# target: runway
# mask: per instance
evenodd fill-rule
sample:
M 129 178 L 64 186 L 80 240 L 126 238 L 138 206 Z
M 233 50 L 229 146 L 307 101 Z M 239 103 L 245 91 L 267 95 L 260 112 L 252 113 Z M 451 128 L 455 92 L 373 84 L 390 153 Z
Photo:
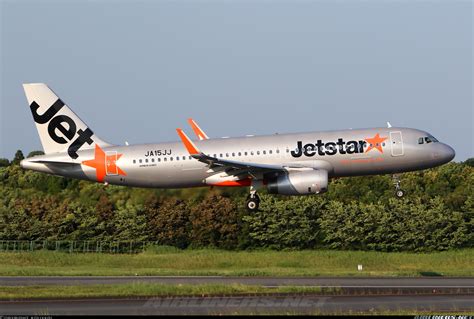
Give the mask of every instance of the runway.
M 123 284 L 127 283 L 140 282 L 163 284 L 171 284 L 175 285 L 180 284 L 196 285 L 203 284 L 232 284 L 255 285 L 271 288 L 271 287 L 288 286 L 306 286 L 329 287 L 352 288 L 407 288 L 411 289 L 422 288 L 470 288 L 474 289 L 474 277 L 237 277 L 215 276 L 32 276 L 16 277 L 2 276 L 0 279 L 0 286 L 74 285 Z
M 312 314 L 385 311 L 396 311 L 463 312 L 474 313 L 474 278 L 438 277 L 256 277 L 197 276 L 102 276 L 90 276 L 12 277 L 2 276 L 0 280 L 0 286 L 18 287 L 18 289 L 26 289 L 30 286 L 101 285 L 111 285 L 141 282 L 172 285 L 233 284 L 252 285 L 273 288 L 284 286 L 313 287 L 322 287 L 320 293 L 306 294 L 277 294 L 203 297 L 195 296 L 166 297 L 98 298 L 48 300 L 0 301 L 1 314 L 16 315 L 26 315 L 49 314 L 65 315 L 69 314 L 80 315 L 96 314 L 103 315 L 170 314 L 194 314 L 198 315 L 211 314 L 281 313 Z
M 192 314 L 196 315 L 213 314 L 255 314 L 259 313 L 268 314 L 274 313 L 307 314 L 322 314 L 326 313 L 335 314 L 347 312 L 401 311 L 428 311 L 436 313 L 447 312 L 474 312 L 473 295 L 447 296 L 437 296 L 355 296 L 351 297 L 343 296 L 332 297 L 326 296 L 282 296 L 274 297 L 270 296 L 254 297 L 179 297 L 138 299 L 106 299 L 72 300 L 31 301 L 17 302 L 0 302 L 1 314 L 16 315 L 108 315 Z

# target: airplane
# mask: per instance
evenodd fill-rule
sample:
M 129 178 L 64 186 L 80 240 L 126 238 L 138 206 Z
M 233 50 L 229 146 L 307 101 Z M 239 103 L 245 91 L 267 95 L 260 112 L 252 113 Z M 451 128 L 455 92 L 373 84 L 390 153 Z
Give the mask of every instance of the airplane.
M 199 140 L 191 140 L 182 129 L 176 129 L 180 142 L 132 145 L 113 145 L 101 139 L 44 83 L 23 84 L 27 100 L 34 119 L 45 154 L 21 160 L 21 168 L 55 175 L 116 185 L 150 188 L 183 188 L 209 186 L 250 187 L 246 208 L 252 212 L 258 210 L 260 201 L 257 191 L 265 187 L 270 194 L 294 195 L 312 195 L 327 192 L 330 178 L 384 174 L 394 175 L 395 195 L 401 197 L 405 194 L 400 185 L 399 173 L 427 169 L 447 163 L 454 158 L 455 152 L 449 145 L 440 142 L 429 133 L 417 129 L 388 126 L 384 127 L 270 135 L 229 138 L 209 138 L 192 119 L 188 121 Z
M 197 138 L 200 140 L 206 140 L 210 138 L 207 135 L 192 118 L 189 118 L 188 121 Z

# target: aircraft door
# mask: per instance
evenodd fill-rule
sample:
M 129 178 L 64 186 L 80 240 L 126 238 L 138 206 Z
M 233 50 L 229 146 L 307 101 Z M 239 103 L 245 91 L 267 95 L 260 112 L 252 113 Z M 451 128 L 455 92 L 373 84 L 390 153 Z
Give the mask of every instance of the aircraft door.
M 404 155 L 403 143 L 402 134 L 399 130 L 394 132 L 390 132 L 391 150 L 391 155 L 395 157 L 396 156 L 400 156 Z
M 106 174 L 107 176 L 111 176 L 118 175 L 118 168 L 116 164 L 117 158 L 117 151 L 109 151 L 111 152 L 106 152 L 105 164 L 106 170 Z

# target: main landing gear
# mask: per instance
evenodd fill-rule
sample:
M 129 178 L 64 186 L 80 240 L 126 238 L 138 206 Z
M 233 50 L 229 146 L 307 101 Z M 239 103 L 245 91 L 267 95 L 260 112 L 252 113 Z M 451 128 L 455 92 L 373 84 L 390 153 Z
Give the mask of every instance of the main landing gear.
M 260 203 L 260 199 L 255 190 L 252 190 L 247 198 L 246 205 L 246 207 L 249 212 L 253 212 L 257 211 Z
M 400 179 L 398 175 L 393 175 L 393 182 L 395 186 L 395 194 L 398 198 L 402 198 L 404 195 L 404 191 L 402 190 L 400 185 L 401 183 Z

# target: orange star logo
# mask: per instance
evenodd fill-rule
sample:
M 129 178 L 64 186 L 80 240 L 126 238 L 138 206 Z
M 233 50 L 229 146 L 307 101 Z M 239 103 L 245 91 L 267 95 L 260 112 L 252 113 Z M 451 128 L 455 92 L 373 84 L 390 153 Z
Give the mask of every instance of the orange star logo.
M 378 133 L 372 138 L 366 138 L 365 140 L 369 143 L 369 147 L 367 148 L 366 152 L 368 152 L 374 148 L 378 149 L 381 153 L 383 153 L 382 144 L 387 138 L 388 137 L 380 137 L 379 133 Z
M 96 169 L 96 178 L 97 182 L 103 182 L 106 175 L 119 175 L 126 176 L 126 174 L 121 168 L 117 166 L 116 162 L 123 154 L 106 155 L 104 151 L 96 143 L 95 150 L 95 158 L 91 160 L 87 160 L 82 162 L 82 164 Z

